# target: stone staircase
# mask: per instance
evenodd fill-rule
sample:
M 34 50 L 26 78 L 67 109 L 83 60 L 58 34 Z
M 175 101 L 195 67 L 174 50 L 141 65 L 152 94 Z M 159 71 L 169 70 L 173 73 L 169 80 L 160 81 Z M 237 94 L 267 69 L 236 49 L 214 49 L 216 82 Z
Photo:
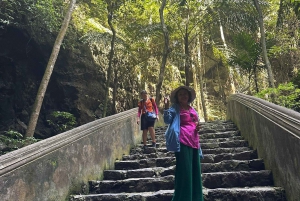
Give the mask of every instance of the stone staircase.
M 219 121 L 215 122 L 202 123 L 202 128 L 200 132 L 200 139 L 203 152 L 205 158 L 201 161 L 203 189 L 205 201 L 286 201 L 283 188 L 275 187 L 273 185 L 272 173 L 268 170 L 264 170 L 264 163 L 262 159 L 258 159 L 256 151 L 248 147 L 248 143 L 241 136 L 235 125 L 231 122 L 226 122 Z M 161 127 L 156 129 L 156 136 L 158 143 L 158 148 L 149 147 L 144 153 L 142 150 L 142 144 L 132 149 L 130 155 L 123 156 L 123 160 L 115 162 L 115 170 L 108 170 L 104 171 L 104 179 L 101 181 L 89 181 L 89 195 L 72 195 L 69 199 L 73 201 L 171 201 L 173 193 L 174 181 L 175 158 L 174 153 L 166 152 L 165 145 L 164 134 L 166 127 Z

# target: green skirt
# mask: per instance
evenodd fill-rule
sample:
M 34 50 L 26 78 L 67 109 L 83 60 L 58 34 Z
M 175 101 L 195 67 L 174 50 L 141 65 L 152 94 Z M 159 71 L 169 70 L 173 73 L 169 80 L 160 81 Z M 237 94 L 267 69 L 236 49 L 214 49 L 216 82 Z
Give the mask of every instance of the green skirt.
M 180 147 L 180 152 L 175 152 L 176 160 L 175 183 L 175 189 L 172 201 L 204 201 L 203 196 L 202 188 L 201 169 L 200 158 L 198 149 L 194 149 L 185 145 L 184 146 L 181 142 Z

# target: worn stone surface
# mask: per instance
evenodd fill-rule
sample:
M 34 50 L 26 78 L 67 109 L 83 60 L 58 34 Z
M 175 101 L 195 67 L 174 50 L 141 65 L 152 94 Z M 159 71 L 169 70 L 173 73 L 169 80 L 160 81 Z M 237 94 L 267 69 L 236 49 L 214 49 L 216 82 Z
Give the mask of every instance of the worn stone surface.
M 114 167 L 114 163 L 117 158 L 121 159 L 123 154 L 128 154 L 131 148 L 137 143 L 141 141 L 141 134 L 136 122 L 136 110 L 134 109 L 121 114 L 115 115 L 89 123 L 75 129 L 38 142 L 7 154 L 0 156 L 0 201 L 59 201 L 66 200 L 71 192 L 86 192 L 88 189 L 88 181 L 93 178 L 101 180 L 103 171 Z
M 262 159 L 257 158 L 257 151 L 249 148 L 247 142 L 240 136 L 240 132 L 236 130 L 236 126 L 229 122 L 212 122 L 202 124 L 202 128 L 200 136 L 202 145 L 203 152 L 205 157 L 202 161 L 202 179 L 204 190 L 204 195 L 205 201 L 281 201 L 285 201 L 284 189 L 273 187 L 273 180 L 271 171 L 264 169 L 264 163 Z M 155 149 L 149 147 L 146 152 L 143 152 L 141 144 L 132 149 L 130 155 L 123 156 L 122 160 L 115 163 L 115 170 L 104 170 L 104 179 L 100 181 L 95 180 L 90 182 L 90 195 L 85 195 L 71 196 L 70 200 L 75 201 L 79 200 L 102 201 L 131 201 L 135 200 L 152 201 L 167 201 L 172 199 L 174 184 L 175 160 L 174 153 L 168 152 L 165 149 L 164 139 L 163 134 L 166 127 L 156 128 L 157 138 L 160 143 L 160 148 Z
M 250 146 L 257 150 L 259 157 L 264 158 L 265 167 L 272 170 L 275 185 L 284 187 L 288 201 L 296 201 L 300 200 L 300 129 L 300 113 L 294 111 L 271 103 L 258 98 L 249 96 L 242 94 L 234 94 L 228 103 L 228 109 L 227 113 L 229 118 L 236 123 L 241 130 L 242 136 L 248 141 Z
M 204 200 L 207 201 L 285 201 L 284 193 L 281 188 L 267 187 L 255 187 L 251 188 L 234 188 L 212 189 L 204 189 Z M 83 195 L 74 196 L 69 200 L 74 201 L 80 200 L 83 201 L 142 201 L 167 201 L 172 199 L 173 190 L 161 190 L 154 192 L 132 193 L 105 194 Z

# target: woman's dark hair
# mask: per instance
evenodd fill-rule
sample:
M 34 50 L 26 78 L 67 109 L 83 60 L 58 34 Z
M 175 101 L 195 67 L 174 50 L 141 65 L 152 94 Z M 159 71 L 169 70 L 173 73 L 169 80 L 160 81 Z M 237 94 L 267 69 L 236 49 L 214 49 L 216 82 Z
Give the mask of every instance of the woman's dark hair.
M 178 102 L 178 98 L 177 95 L 178 97 L 178 92 L 181 90 L 186 90 L 187 91 L 189 96 L 188 102 L 189 104 L 192 100 L 192 95 L 190 91 L 184 88 L 182 88 L 178 90 L 175 94 L 174 98 L 176 103 L 180 103 Z
M 139 93 L 142 94 L 147 94 L 147 91 L 145 90 L 143 90 Z

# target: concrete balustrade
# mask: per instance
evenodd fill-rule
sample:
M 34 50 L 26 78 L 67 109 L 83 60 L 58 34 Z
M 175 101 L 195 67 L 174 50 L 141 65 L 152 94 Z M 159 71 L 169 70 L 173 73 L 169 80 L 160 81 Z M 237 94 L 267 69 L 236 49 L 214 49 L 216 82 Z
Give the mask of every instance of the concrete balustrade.
M 300 197 L 300 113 L 294 111 L 271 103 L 260 99 L 242 94 L 234 94 L 229 99 L 227 109 L 227 118 L 233 121 L 238 127 L 242 134 L 252 147 L 258 151 L 258 156 L 264 159 L 266 168 L 272 171 L 274 179 L 275 185 L 283 187 L 286 191 L 287 199 L 290 201 L 299 201 Z
M 136 122 L 137 108 L 98 120 L 92 122 L 55 136 L 41 141 L 10 153 L 0 156 L 0 197 L 2 201 L 57 201 L 68 200 L 68 195 L 79 192 L 86 186 L 89 179 L 101 179 L 103 170 L 113 168 L 116 159 L 121 159 L 123 154 L 128 154 L 131 147 L 141 142 L 141 133 Z

